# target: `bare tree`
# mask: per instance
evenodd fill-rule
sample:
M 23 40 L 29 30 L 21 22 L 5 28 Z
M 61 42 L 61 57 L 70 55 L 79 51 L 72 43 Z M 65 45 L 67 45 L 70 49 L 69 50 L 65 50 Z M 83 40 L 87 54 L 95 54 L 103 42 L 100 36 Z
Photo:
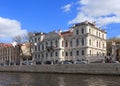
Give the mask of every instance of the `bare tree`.
M 12 40 L 18 43 L 21 43 L 22 41 L 22 37 L 20 36 L 16 36 L 12 38 Z
M 33 35 L 33 33 L 31 32 L 29 32 L 25 35 L 19 35 L 12 38 L 12 41 L 14 41 L 18 43 L 20 43 L 29 42 L 31 38 Z

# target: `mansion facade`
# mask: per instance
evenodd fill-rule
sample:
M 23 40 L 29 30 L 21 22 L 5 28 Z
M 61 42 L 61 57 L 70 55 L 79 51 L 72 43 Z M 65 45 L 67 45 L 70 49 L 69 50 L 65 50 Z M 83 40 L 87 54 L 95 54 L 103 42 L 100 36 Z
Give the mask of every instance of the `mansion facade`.
M 106 31 L 99 28 L 93 23 L 91 23 L 87 21 L 86 21 L 84 22 L 83 22 L 75 24 L 66 31 L 63 31 L 63 33 L 60 29 L 58 32 L 55 31 L 47 33 L 47 34 L 42 32 L 38 33 L 34 33 L 30 41 L 33 43 L 34 43 L 33 50 L 33 60 L 36 61 L 43 61 L 41 62 L 49 61 L 53 61 L 55 62 L 69 60 L 78 60 L 76 59 L 83 60 L 87 60 L 85 59 L 97 56 L 106 56 Z

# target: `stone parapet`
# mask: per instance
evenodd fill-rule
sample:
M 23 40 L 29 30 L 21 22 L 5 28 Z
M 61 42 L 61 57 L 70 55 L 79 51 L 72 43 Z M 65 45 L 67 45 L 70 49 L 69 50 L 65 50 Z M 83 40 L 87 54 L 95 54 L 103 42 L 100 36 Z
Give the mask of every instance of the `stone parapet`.
M 60 65 L 62 64 L 52 65 L 31 65 L 15 66 L 1 66 L 0 69 L 1 72 L 33 72 L 37 73 L 35 72 L 42 73 L 64 73 L 79 74 L 111 74 L 120 75 L 120 64 L 112 63 L 101 63 L 103 64 L 99 63 L 101 64 L 97 63 L 92 63 L 90 64 L 71 64 L 67 65 L 69 64 L 63 65 L 64 64 Z

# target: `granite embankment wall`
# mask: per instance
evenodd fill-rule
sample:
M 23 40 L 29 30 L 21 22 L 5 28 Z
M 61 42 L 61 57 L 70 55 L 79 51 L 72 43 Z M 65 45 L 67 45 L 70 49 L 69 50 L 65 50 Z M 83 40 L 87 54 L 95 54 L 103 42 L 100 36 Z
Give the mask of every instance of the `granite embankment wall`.
M 108 63 L 104 64 L 105 63 L 101 64 L 97 63 L 93 63 L 91 64 L 75 64 L 63 65 L 57 64 L 59 65 L 30 65 L 26 66 L 28 65 L 18 66 L 1 66 L 0 69 L 1 72 L 32 72 L 47 73 L 73 73 L 78 74 L 76 73 L 85 74 L 115 74 L 120 75 L 120 64 L 113 63 L 112 65 L 112 63 Z

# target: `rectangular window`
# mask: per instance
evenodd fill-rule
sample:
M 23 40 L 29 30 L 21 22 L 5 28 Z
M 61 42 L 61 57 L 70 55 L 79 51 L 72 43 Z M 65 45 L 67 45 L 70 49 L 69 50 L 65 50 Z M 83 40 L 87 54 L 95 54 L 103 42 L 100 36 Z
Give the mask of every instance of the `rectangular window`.
M 35 51 L 37 51 L 37 46 L 35 46 Z
M 40 58 L 40 54 L 38 54 L 38 58 Z
M 70 47 L 72 47 L 72 40 L 70 43 Z
M 37 42 L 37 38 L 35 38 L 35 42 Z
M 79 34 L 79 30 L 76 30 L 76 35 L 78 35 Z
M 44 54 L 42 54 L 42 58 L 44 58 Z
M 84 50 L 81 51 L 82 55 L 84 55 Z
M 76 56 L 79 56 L 79 51 L 76 51 Z
M 52 58 L 53 54 L 52 51 L 50 55 L 51 55 Z
M 104 48 L 104 42 L 103 44 L 103 50 Z
M 35 53 L 35 58 L 37 58 L 37 55 Z
M 76 39 L 76 46 L 79 46 L 79 39 Z
M 82 45 L 84 45 L 84 39 L 82 39 Z
M 46 42 L 46 46 L 48 47 L 48 42 Z
M 58 43 L 57 39 L 55 43 L 56 47 L 58 47 Z
M 64 41 L 62 41 L 62 47 L 64 47 Z
M 56 51 L 55 55 L 58 56 L 58 53 Z
M 99 37 L 101 37 L 101 34 L 99 32 Z
M 89 45 L 91 45 L 91 38 L 89 41 Z
M 72 56 L 72 50 L 70 53 L 70 56 Z
M 64 56 L 64 52 L 62 52 L 62 56 Z
M 91 49 L 89 52 L 89 53 L 91 57 Z
M 104 34 L 102 34 L 102 38 L 104 39 Z
M 65 56 L 68 56 L 68 52 L 64 53 L 67 55 Z
M 84 29 L 82 27 L 81 32 L 83 35 L 84 33 Z
M 96 31 L 96 36 L 98 36 L 98 31 Z
M 48 57 L 48 53 L 46 53 L 46 57 Z
M 68 47 L 68 42 L 66 40 L 65 44 L 65 47 Z
M 98 40 L 96 43 L 96 47 L 98 47 Z
M 50 43 L 52 47 L 53 43 L 53 42 L 51 41 Z
M 89 33 L 91 34 L 91 29 L 89 29 Z
M 101 48 L 101 43 L 99 41 L 99 48 Z
M 42 43 L 42 50 L 44 50 L 44 45 Z
M 38 51 L 40 51 L 40 45 L 38 45 Z

